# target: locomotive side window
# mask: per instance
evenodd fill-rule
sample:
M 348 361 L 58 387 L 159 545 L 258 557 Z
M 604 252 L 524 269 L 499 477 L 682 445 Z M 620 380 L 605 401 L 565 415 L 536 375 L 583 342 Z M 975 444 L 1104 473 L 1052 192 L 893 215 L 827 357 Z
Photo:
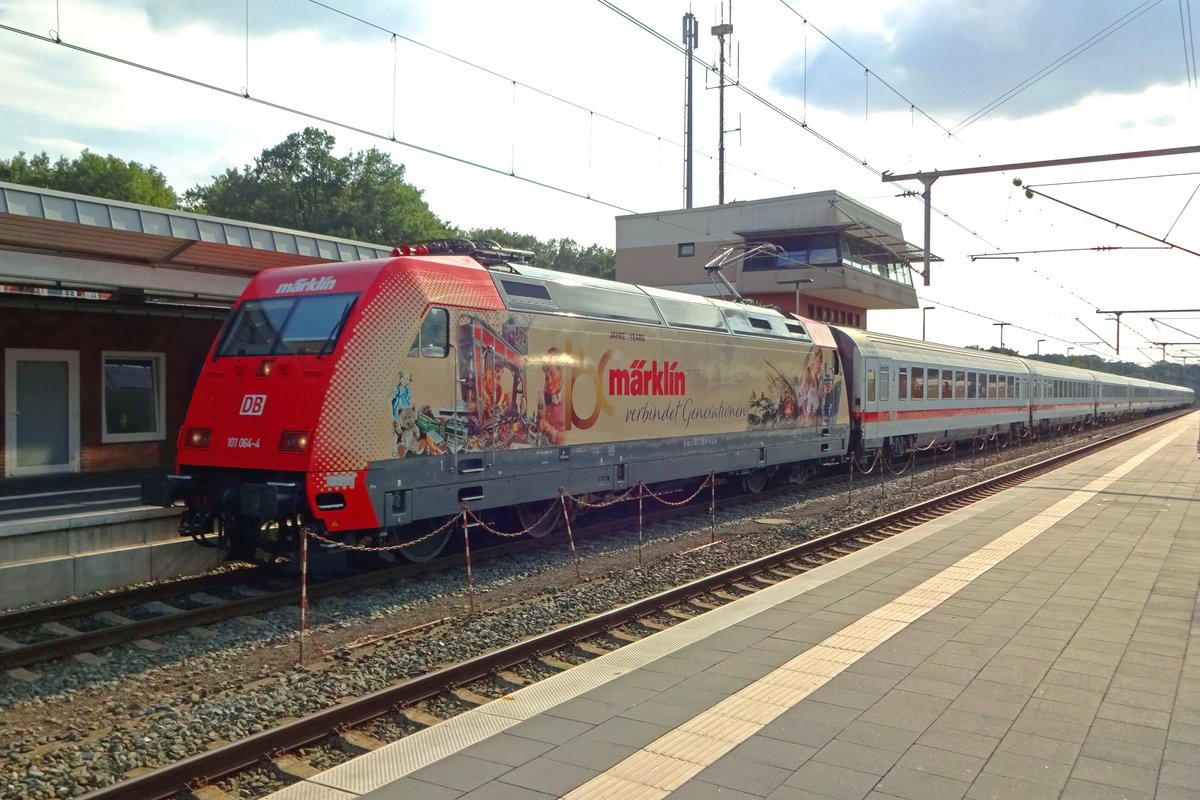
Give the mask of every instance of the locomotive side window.
M 409 357 L 443 358 L 447 356 L 449 348 L 449 335 L 448 312 L 444 309 L 435 307 L 430 309 L 423 320 L 420 331 L 414 340 L 409 353 Z

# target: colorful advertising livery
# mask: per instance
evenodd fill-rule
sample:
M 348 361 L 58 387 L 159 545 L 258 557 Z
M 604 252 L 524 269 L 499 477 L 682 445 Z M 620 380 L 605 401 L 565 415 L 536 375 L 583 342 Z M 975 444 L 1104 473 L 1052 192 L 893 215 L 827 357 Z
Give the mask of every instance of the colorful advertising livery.
M 436 392 L 438 379 L 413 380 L 432 360 L 413 356 L 401 359 L 387 409 L 394 430 L 391 457 L 659 438 L 755 430 L 818 427 L 847 422 L 841 375 L 835 376 L 821 348 L 783 348 L 768 342 L 713 342 L 714 337 L 680 330 L 622 331 L 595 321 L 573 319 L 568 331 L 560 318 L 520 314 L 461 314 L 455 328 L 455 397 Z

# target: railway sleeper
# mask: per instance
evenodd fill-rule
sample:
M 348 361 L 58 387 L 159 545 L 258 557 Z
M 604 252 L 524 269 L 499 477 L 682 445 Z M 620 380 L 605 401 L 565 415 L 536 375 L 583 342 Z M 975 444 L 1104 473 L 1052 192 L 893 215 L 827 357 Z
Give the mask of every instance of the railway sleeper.
M 348 730 L 340 733 L 334 740 L 335 746 L 344 752 L 354 755 L 359 755 L 379 749 L 388 743 L 356 730 Z
M 675 607 L 664 609 L 663 613 L 679 621 L 688 621 L 695 618 L 699 614 L 693 613 L 689 613 L 686 609 Z
M 638 620 L 636 624 L 646 629 L 650 634 L 661 631 L 666 630 L 671 627 L 651 619 L 642 618 Z
M 196 800 L 236 800 L 233 795 L 229 794 L 217 786 L 209 785 L 190 790 L 190 796 Z
M 635 643 L 647 637 L 644 635 L 640 635 L 626 632 L 619 629 L 613 629 L 607 632 L 610 637 L 618 641 L 628 644 Z
M 410 722 L 425 728 L 434 726 L 444 720 L 418 707 L 406 707 L 399 710 L 398 714 L 405 719 Z
M 293 778 L 304 780 L 311 778 L 322 771 L 305 761 L 289 754 L 271 759 L 271 768 L 282 778 Z
M 496 681 L 503 686 L 515 690 L 523 687 L 529 684 L 529 681 L 516 673 L 506 670 L 498 673 L 494 676 Z
M 594 643 L 585 641 L 575 642 L 573 648 L 574 652 L 578 653 L 590 659 L 605 655 L 613 651 L 612 649 L 603 647 Z
M 539 663 L 558 671 L 565 671 L 573 668 L 575 665 L 552 656 L 543 656 L 538 659 Z
M 491 702 L 492 698 L 490 698 L 463 687 L 452 688 L 450 693 L 459 700 L 472 706 L 479 707 Z

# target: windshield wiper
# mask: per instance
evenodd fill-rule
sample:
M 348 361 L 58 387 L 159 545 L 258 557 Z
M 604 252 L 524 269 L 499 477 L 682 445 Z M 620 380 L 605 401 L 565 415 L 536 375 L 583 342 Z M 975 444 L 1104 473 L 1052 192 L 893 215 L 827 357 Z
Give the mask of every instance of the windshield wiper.
M 316 355 L 317 359 L 321 359 L 334 342 L 335 342 L 357 301 L 356 296 L 346 307 L 336 325 L 334 326 L 326 340 L 322 345 Z

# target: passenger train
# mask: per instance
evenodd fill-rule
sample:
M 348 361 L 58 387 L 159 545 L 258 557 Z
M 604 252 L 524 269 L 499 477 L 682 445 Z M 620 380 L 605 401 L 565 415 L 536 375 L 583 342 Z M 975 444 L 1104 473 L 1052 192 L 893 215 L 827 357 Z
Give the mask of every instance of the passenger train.
M 522 528 L 539 537 L 559 523 L 560 496 L 604 498 L 627 489 L 716 474 L 758 491 L 769 481 L 801 481 L 817 466 L 905 454 L 932 441 L 947 442 L 1101 422 L 1192 404 L 1191 389 L 823 324 L 771 308 L 539 269 L 526 263 L 529 253 L 442 243 L 440 255 L 408 247 L 380 260 L 271 269 L 256 275 L 240 298 L 206 360 L 179 436 L 176 473 L 143 485 L 144 503 L 183 506 L 180 533 L 228 549 L 232 556 L 276 563 L 294 557 L 304 529 L 336 542 L 392 547 L 417 562 L 437 556 L 455 531 L 443 523 L 467 507 L 479 513 L 512 508 Z

